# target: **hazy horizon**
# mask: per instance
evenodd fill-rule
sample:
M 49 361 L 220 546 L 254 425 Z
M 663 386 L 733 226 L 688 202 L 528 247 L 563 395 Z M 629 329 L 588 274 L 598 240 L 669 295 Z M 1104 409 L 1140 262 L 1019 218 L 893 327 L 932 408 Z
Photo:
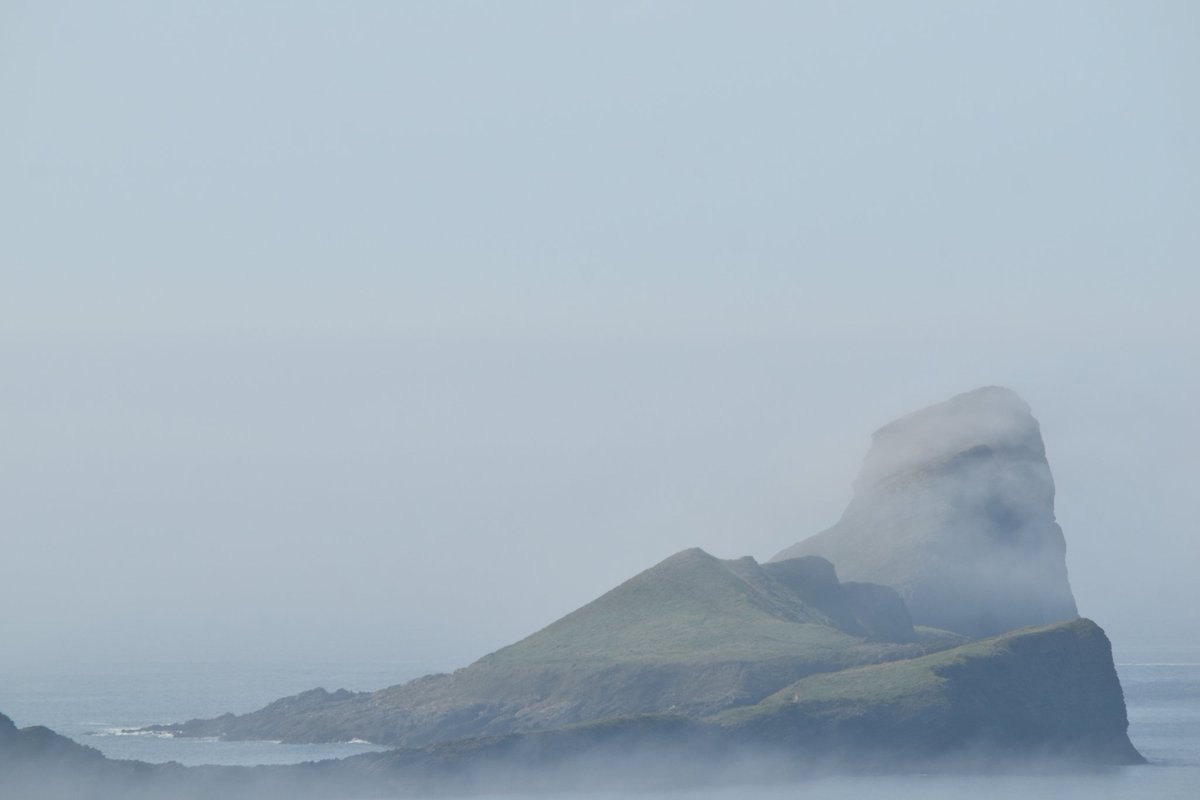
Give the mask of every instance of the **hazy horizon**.
M 1199 7 L 1189 3 L 699 3 L 203 4 L 9 2 L 0 9 L 0 442 L 1 660 L 404 660 L 421 653 L 460 663 L 527 635 L 676 551 L 697 545 L 720 557 L 770 556 L 837 521 L 875 429 L 898 416 L 984 384 L 1008 385 L 1030 403 L 1045 438 L 1075 600 L 1119 646 L 1199 636 L 1196 527 L 1189 499 L 1198 480 L 1200 182 Z

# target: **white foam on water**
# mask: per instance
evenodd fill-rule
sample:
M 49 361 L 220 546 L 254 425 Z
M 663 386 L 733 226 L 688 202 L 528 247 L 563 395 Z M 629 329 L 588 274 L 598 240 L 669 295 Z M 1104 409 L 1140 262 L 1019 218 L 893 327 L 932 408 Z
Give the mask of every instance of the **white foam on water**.
M 152 731 L 133 728 L 113 727 L 109 727 L 98 731 L 89 732 L 88 735 L 97 736 L 142 736 L 166 739 L 175 739 L 174 733 L 163 731 Z

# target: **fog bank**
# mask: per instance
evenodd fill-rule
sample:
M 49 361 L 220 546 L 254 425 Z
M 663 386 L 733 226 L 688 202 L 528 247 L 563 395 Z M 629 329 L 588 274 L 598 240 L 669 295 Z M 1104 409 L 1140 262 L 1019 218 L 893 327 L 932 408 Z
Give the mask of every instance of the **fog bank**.
M 721 557 L 768 556 L 837 520 L 875 428 L 902 413 L 983 384 L 1010 385 L 1030 403 L 1044 434 L 1075 599 L 1117 642 L 1200 635 L 1191 490 L 1197 484 L 1198 284 L 1200 177 L 1195 6 L 1182 3 L 859 4 L 709 3 L 213 4 L 65 3 L 8 3 L 0 13 L 0 229 L 0 608 L 2 660 L 241 659 L 405 661 L 422 652 L 459 664 L 537 629 L 674 551 L 697 545 Z

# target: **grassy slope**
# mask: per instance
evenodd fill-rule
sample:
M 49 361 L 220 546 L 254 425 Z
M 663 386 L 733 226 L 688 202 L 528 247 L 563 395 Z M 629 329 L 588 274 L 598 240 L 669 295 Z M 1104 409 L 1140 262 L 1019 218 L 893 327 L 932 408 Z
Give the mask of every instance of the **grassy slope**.
M 1050 765 L 1044 758 L 1065 758 L 1070 763 L 1130 764 L 1142 762 L 1126 736 L 1127 719 L 1106 636 L 1092 621 L 1080 620 L 1018 631 L 922 657 L 806 677 L 752 706 L 736 708 L 699 720 L 664 714 L 625 715 L 546 731 L 447 742 L 421 751 L 405 750 L 359 756 L 354 761 L 398 777 L 433 765 L 454 776 L 489 765 L 505 765 L 509 773 L 532 777 L 540 770 L 634 763 L 642 770 L 659 762 L 703 781 L 706 767 L 716 772 L 746 764 L 797 775 L 834 770 L 988 769 Z
M 827 569 L 834 602 L 812 603 L 802 597 L 803 579 L 779 580 L 749 558 L 725 562 L 695 548 L 674 555 L 544 629 L 453 674 L 430 676 L 373 693 L 340 697 L 316 692 L 282 700 L 252 714 L 167 727 L 187 735 L 317 741 L 361 738 L 380 743 L 419 746 L 460 737 L 545 729 L 618 715 L 661 712 L 703 716 L 731 706 L 753 703 L 804 675 L 867 663 L 911 657 L 952 642 L 944 633 L 919 632 L 916 642 L 878 642 L 847 632 L 846 608 L 836 608 L 837 584 L 832 568 Z
M 483 659 L 491 665 L 568 662 L 691 662 L 721 660 L 744 661 L 809 654 L 814 660 L 856 664 L 886 652 L 890 646 L 870 643 L 836 629 L 833 620 L 819 609 L 781 591 L 750 558 L 724 562 L 696 548 L 679 553 L 529 637 Z
M 181 767 L 107 761 L 98 753 L 38 728 L 19 731 L 0 714 L 0 794 L 17 796 L 186 798 L 283 796 L 296 797 L 370 797 L 431 790 L 470 791 L 486 786 L 595 788 L 597 780 L 663 780 L 667 786 L 725 778 L 742 768 L 746 779 L 761 778 L 764 764 L 786 775 L 833 769 L 985 768 L 1053 755 L 1108 765 L 1142 761 L 1126 737 L 1127 719 L 1106 636 L 1091 620 L 1076 621 L 1018 631 L 927 656 L 805 677 L 755 704 L 699 719 L 660 714 L 625 715 L 549 730 L 443 741 L 430 747 L 365 754 L 350 759 L 285 767 Z
M 1072 622 L 1032 629 L 1024 629 L 988 639 L 966 643 L 948 650 L 906 660 L 847 669 L 834 673 L 818 674 L 804 678 L 778 691 L 754 706 L 730 710 L 719 717 L 720 721 L 733 723 L 772 713 L 787 704 L 799 705 L 814 714 L 835 713 L 841 715 L 852 715 L 865 709 L 886 706 L 903 709 L 912 709 L 948 706 L 947 673 L 957 668 L 968 667 L 974 662 L 998 658 L 1007 654 L 1014 642 L 1024 637 L 1065 628 L 1084 635 L 1091 635 L 1094 623 L 1081 619 Z
M 1107 637 L 1095 623 L 1085 618 L 1069 622 L 1024 629 L 909 660 L 805 677 L 752 706 L 730 709 L 711 718 L 718 725 L 736 731 L 764 731 L 773 736 L 792 735 L 799 741 L 877 740 L 903 743 L 915 751 L 934 753 L 972 743 L 987 744 L 1002 743 L 1006 748 L 1051 751 L 1074 750 L 1092 758 L 1119 763 L 1139 763 L 1141 759 L 1128 740 L 1126 712 Z
M 917 655 L 935 647 L 950 646 L 947 633 L 926 631 L 919 642 L 906 644 L 872 642 L 836 629 L 829 616 L 770 579 L 752 559 L 720 560 L 696 548 L 678 553 L 533 635 L 482 659 L 455 674 L 389 688 L 373 695 L 372 704 L 383 708 L 446 707 L 475 702 L 484 716 L 505 704 L 521 708 L 496 710 L 502 722 L 484 725 L 480 732 L 493 733 L 509 729 L 511 714 L 521 717 L 515 729 L 534 729 L 623 714 L 662 711 L 697 714 L 755 701 L 801 675 Z M 464 727 L 453 732 L 468 736 Z

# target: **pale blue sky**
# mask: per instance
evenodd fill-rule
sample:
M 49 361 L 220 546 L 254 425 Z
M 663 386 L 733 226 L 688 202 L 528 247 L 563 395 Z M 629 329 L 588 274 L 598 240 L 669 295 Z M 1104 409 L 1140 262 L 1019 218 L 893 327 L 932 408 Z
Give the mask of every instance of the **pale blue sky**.
M 873 429 L 896 415 L 984 383 L 1006 383 L 1026 397 L 1044 426 L 1080 609 L 1126 639 L 1196 623 L 1196 468 L 1200 277 L 1200 12 L 1193 2 L 631 3 L 9 3 L 0 4 L 0 502 L 0 637 L 30 657 L 395 657 L 416 650 L 473 656 L 532 630 L 683 546 L 762 558 L 836 520 Z

